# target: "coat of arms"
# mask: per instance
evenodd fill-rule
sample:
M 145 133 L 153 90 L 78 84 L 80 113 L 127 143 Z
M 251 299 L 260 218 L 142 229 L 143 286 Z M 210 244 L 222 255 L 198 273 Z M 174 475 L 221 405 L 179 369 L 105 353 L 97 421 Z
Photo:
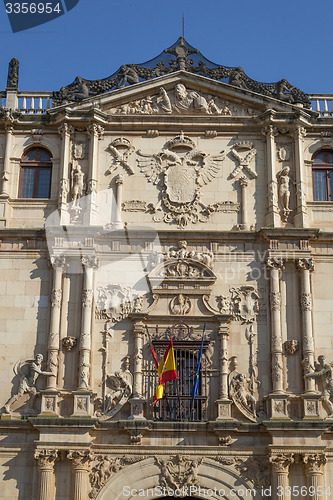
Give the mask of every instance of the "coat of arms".
M 157 154 L 144 154 L 139 149 L 138 154 L 141 158 L 137 160 L 140 169 L 151 183 L 161 186 L 161 196 L 157 205 L 150 204 L 149 208 L 155 214 L 153 219 L 157 222 L 177 223 L 179 229 L 190 223 L 204 222 L 208 220 L 210 213 L 214 211 L 213 207 L 203 205 L 200 201 L 200 188 L 213 180 L 219 172 L 226 153 L 222 151 L 220 155 L 211 156 L 197 149 L 194 142 L 182 133 L 166 144 L 164 148 Z M 160 217 L 157 213 L 162 210 L 161 205 L 168 212 Z

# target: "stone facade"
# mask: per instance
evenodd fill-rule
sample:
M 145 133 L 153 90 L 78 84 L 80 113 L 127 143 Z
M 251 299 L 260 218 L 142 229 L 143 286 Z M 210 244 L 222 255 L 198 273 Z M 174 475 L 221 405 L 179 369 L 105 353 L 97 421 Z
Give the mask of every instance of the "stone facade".
M 333 121 L 327 108 L 311 110 L 309 97 L 283 80 L 269 87 L 249 79 L 241 69 L 210 68 L 203 57 L 182 39 L 162 55 L 173 61 L 168 71 L 159 59 L 154 70 L 134 65 L 123 66 L 112 78 L 95 82 L 79 79 L 54 95 L 52 108 L 49 93 L 32 95 L 8 88 L 0 122 L 0 164 L 2 171 L 0 202 L 0 252 L 2 343 L 0 403 L 2 407 L 0 454 L 2 473 L 0 499 L 74 500 L 135 498 L 135 491 L 161 488 L 163 497 L 178 489 L 182 496 L 200 497 L 199 486 L 211 498 L 288 498 L 288 487 L 300 489 L 303 497 L 327 499 L 333 494 L 332 376 L 333 234 L 332 201 L 314 201 L 313 155 L 333 150 Z M 53 161 L 49 198 L 22 198 L 27 152 L 46 151 Z M 153 406 L 157 381 L 156 370 L 149 345 L 150 339 L 160 361 L 172 334 L 179 380 L 166 385 L 167 398 Z M 190 397 L 204 330 L 199 393 L 194 400 Z M 30 164 L 35 176 L 44 167 Z

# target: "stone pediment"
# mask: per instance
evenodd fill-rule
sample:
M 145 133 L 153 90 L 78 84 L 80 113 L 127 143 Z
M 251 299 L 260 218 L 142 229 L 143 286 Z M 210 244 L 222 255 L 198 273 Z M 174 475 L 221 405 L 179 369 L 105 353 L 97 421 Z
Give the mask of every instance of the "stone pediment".
M 89 97 L 81 101 L 68 104 L 65 106 L 75 109 L 85 110 L 98 109 L 107 115 L 118 116 L 178 116 L 183 115 L 237 117 L 255 117 L 266 111 L 268 104 L 271 109 L 285 112 L 294 108 L 291 104 L 272 97 L 264 96 L 252 91 L 242 89 L 223 82 L 209 80 L 208 78 L 182 71 L 171 74 L 110 91 L 95 97 Z

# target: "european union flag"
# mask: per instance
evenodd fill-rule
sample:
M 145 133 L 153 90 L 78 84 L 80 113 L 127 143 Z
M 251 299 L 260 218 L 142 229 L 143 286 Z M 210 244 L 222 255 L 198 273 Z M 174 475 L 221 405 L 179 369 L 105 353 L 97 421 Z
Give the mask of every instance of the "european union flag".
M 194 400 L 197 395 L 199 387 L 199 376 L 201 360 L 203 349 L 203 345 L 205 333 L 205 326 L 207 325 L 204 325 L 203 335 L 202 338 L 201 345 L 199 353 L 198 360 L 197 368 L 194 380 L 193 389 L 192 387 L 191 396 Z

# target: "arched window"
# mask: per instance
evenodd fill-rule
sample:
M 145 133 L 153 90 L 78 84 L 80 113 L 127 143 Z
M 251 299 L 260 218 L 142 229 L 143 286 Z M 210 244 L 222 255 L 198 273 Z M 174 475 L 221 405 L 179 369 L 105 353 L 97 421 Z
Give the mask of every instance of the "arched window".
M 313 155 L 313 192 L 315 201 L 333 201 L 333 150 L 321 150 Z
M 22 157 L 20 166 L 21 166 L 20 178 L 19 197 L 22 198 L 49 198 L 50 196 L 52 161 L 52 155 L 46 149 L 35 147 L 37 148 L 32 148 L 26 151 Z

